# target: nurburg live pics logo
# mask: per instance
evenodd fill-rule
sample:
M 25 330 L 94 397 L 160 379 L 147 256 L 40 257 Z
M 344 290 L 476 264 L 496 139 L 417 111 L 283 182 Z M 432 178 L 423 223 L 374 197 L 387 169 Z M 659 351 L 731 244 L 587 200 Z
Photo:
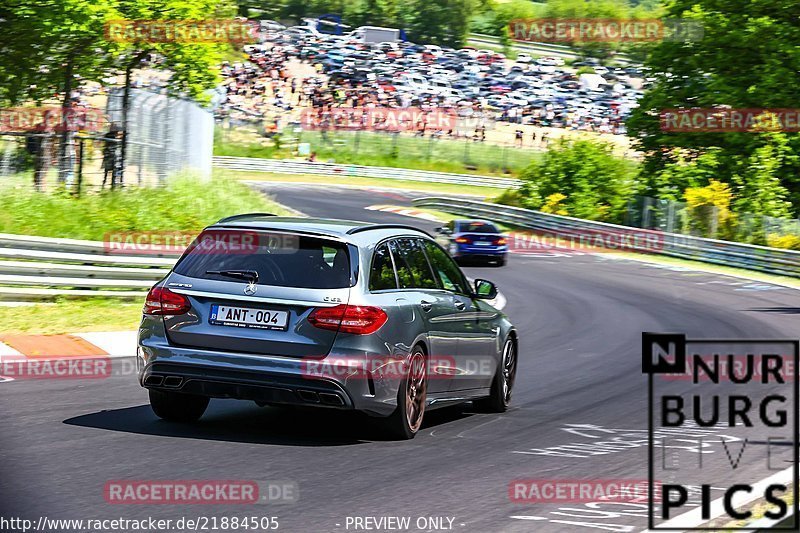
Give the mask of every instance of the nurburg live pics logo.
M 684 334 L 642 333 L 642 368 L 648 379 L 648 525 L 650 530 L 689 530 L 712 531 L 748 528 L 748 523 L 761 518 L 754 510 L 763 511 L 763 519 L 774 521 L 770 529 L 797 531 L 798 501 L 798 363 L 799 341 L 792 340 L 687 340 Z M 674 437 L 665 429 L 682 427 L 712 427 L 720 433 L 707 439 L 689 440 Z M 699 486 L 700 502 L 690 502 L 690 495 Z M 658 496 L 652 489 L 657 479 L 662 483 Z M 793 519 L 787 500 L 793 499 Z

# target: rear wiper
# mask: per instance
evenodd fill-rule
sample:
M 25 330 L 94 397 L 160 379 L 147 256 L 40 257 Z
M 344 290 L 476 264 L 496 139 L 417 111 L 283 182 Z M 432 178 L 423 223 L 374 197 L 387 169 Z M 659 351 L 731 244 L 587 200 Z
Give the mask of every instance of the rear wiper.
M 223 276 L 240 279 L 242 279 L 251 283 L 257 283 L 259 276 L 257 271 L 253 270 L 209 270 L 205 272 L 208 274 Z

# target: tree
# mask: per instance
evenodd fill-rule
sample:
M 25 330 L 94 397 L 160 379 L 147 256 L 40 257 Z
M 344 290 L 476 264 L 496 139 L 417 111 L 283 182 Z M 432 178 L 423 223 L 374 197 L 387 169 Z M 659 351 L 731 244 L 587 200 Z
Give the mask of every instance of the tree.
M 80 84 L 90 81 L 101 82 L 111 74 L 122 71 L 129 75 L 131 70 L 140 66 L 143 59 L 150 56 L 158 57 L 159 61 L 147 67 L 168 70 L 171 74 L 169 86 L 171 92 L 203 100 L 206 91 L 219 83 L 218 71 L 222 53 L 230 45 L 215 43 L 178 43 L 119 42 L 106 37 L 107 23 L 122 19 L 186 19 L 193 20 L 230 17 L 236 10 L 228 0 L 42 0 L 35 2 L 12 0 L 2 7 L 3 52 L 0 56 L 0 75 L 6 78 L 0 85 L 0 100 L 6 105 L 14 105 L 29 101 L 40 101 L 59 96 L 64 108 L 68 107 L 72 91 Z M 66 130 L 61 134 L 59 179 L 69 184 L 71 175 L 70 154 L 72 132 Z
M 410 0 L 406 3 L 404 20 L 408 21 L 408 34 L 411 41 L 449 46 L 457 48 L 463 46 L 468 32 L 469 20 L 473 12 L 474 0 Z
M 732 182 L 736 188 L 737 198 L 734 205 L 737 212 L 747 212 L 774 217 L 789 217 L 791 210 L 791 203 L 787 200 L 788 191 L 781 183 L 778 173 L 781 168 L 785 166 L 787 158 L 798 158 L 797 154 L 792 153 L 786 135 L 781 133 L 771 133 L 763 136 L 764 143 L 755 149 L 742 165 L 742 169 L 732 176 Z
M 520 190 L 523 206 L 534 209 L 551 208 L 564 209 L 572 216 L 594 220 L 618 222 L 622 220 L 628 200 L 632 198 L 637 189 L 633 179 L 633 170 L 627 161 L 613 154 L 613 146 L 607 143 L 587 140 L 570 140 L 562 138 L 539 160 L 532 163 L 522 174 L 523 184 Z
M 78 81 L 98 81 L 107 75 L 113 64 L 113 57 L 119 46 L 104 37 L 105 23 L 119 17 L 115 0 L 42 0 L 38 2 L 23 2 L 14 0 L 6 6 L 8 18 L 4 24 L 14 40 L 10 40 L 3 46 L 10 54 L 1 62 L 0 72 L 16 71 L 10 90 L 5 91 L 5 97 L 13 103 L 19 103 L 26 99 L 38 101 L 60 95 L 64 112 L 70 107 L 72 93 Z M 59 181 L 72 185 L 72 132 L 67 128 L 62 128 L 59 150 Z M 9 64 L 9 59 L 18 63 Z
M 795 3 L 776 9 L 774 3 L 763 0 L 671 0 L 665 5 L 666 17 L 690 19 L 702 24 L 704 31 L 703 39 L 686 42 L 659 42 L 650 49 L 645 64 L 654 80 L 628 122 L 628 129 L 637 141 L 637 148 L 646 154 L 641 174 L 650 194 L 658 194 L 663 175 L 683 156 L 696 157 L 713 152 L 717 161 L 716 171 L 719 181 L 734 184 L 738 196 L 749 195 L 761 186 L 746 183 L 757 178 L 759 172 L 746 169 L 754 164 L 765 166 L 765 157 L 776 159 L 767 165 L 773 179 L 788 192 L 796 214 L 800 203 L 800 135 L 786 134 L 781 149 L 761 150 L 765 144 L 770 144 L 769 133 L 733 132 L 729 133 L 707 132 L 677 133 L 662 131 L 659 114 L 662 110 L 677 108 L 729 106 L 735 108 L 792 108 L 800 99 L 800 84 L 796 83 L 800 68 L 800 4 Z M 754 202 L 749 207 L 764 206 L 764 202 Z M 737 209 L 745 207 L 745 203 L 737 202 Z

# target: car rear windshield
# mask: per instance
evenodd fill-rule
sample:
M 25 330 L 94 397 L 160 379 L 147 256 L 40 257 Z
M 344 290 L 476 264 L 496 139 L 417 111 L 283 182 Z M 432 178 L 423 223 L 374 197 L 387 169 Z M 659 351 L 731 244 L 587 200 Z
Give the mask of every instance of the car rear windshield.
M 493 225 L 488 223 L 480 222 L 459 222 L 459 232 L 468 233 L 499 233 L 498 229 Z
M 350 286 L 350 261 L 347 244 L 328 239 L 289 233 L 242 230 L 205 230 L 192 244 L 174 269 L 174 273 L 194 278 L 247 283 L 257 275 L 256 284 L 286 287 L 309 288 L 344 288 Z

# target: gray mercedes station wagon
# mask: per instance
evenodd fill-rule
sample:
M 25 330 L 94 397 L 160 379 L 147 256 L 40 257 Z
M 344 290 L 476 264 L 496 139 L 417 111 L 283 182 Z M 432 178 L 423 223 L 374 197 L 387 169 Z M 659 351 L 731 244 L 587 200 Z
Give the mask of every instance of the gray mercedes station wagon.
M 297 405 L 356 410 L 382 418 L 390 431 L 399 438 L 412 438 L 420 428 L 426 410 L 468 401 L 485 411 L 504 412 L 509 404 L 518 360 L 518 334 L 506 316 L 489 303 L 498 296 L 494 283 L 478 279 L 471 285 L 455 262 L 427 233 L 409 226 L 274 216 L 256 213 L 228 217 L 205 229 L 186 250 L 169 274 L 152 288 L 147 296 L 138 337 L 139 384 L 148 389 L 154 414 L 169 421 L 191 422 L 201 418 L 211 398 L 246 399 L 262 405 Z

